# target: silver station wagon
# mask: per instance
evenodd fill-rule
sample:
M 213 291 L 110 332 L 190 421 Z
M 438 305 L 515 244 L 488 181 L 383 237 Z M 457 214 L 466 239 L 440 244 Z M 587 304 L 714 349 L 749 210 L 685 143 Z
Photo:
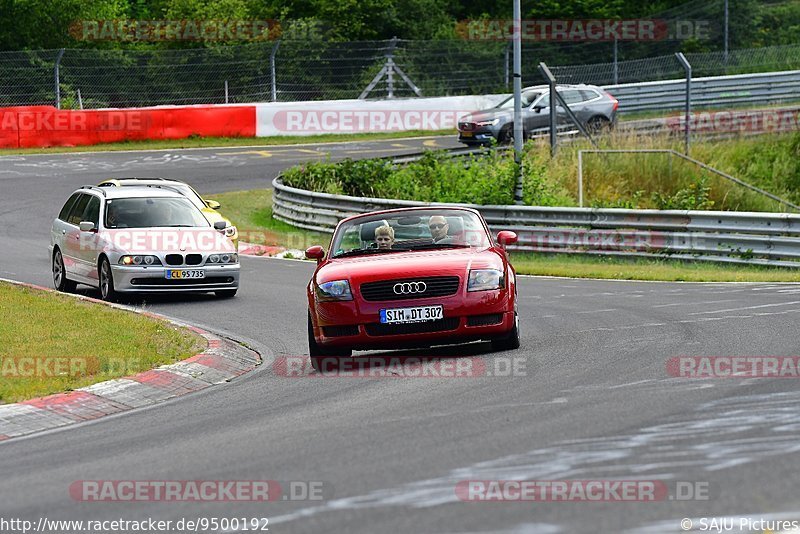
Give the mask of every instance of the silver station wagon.
M 59 291 L 73 291 L 78 283 L 98 288 L 103 300 L 116 301 L 123 294 L 138 292 L 213 292 L 220 297 L 233 297 L 238 290 L 240 273 L 239 259 L 233 242 L 224 235 L 224 222 L 209 223 L 200 210 L 181 194 L 167 186 L 140 186 L 120 188 L 105 188 L 84 185 L 70 196 L 53 223 L 49 248 L 54 285 Z

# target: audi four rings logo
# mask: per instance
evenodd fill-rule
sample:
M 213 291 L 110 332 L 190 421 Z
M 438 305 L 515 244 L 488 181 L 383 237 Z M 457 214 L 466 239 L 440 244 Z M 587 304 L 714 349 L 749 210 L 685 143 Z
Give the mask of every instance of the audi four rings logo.
M 393 290 L 397 295 L 424 293 L 427 287 L 425 282 L 421 282 L 398 283 L 393 286 Z

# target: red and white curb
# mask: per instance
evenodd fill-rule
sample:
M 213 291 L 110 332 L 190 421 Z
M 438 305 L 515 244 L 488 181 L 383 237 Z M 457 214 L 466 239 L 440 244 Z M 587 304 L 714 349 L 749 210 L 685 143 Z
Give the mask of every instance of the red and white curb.
M 250 371 L 263 362 L 257 353 L 239 344 L 196 327 L 155 314 L 129 307 L 111 304 L 85 296 L 72 295 L 79 299 L 108 305 L 170 322 L 174 325 L 190 329 L 207 340 L 207 347 L 203 352 L 174 364 L 166 365 L 131 376 L 99 383 L 72 391 L 29 400 L 14 404 L 0 405 L 0 441 L 37 432 L 100 418 L 105 416 L 151 405 L 229 381 Z M 52 289 L 0 278 L 3 282 L 55 293 Z
M 265 257 L 285 258 L 296 259 L 305 259 L 305 252 L 298 249 L 288 249 L 282 246 L 262 245 L 240 242 L 238 251 L 239 255 Z

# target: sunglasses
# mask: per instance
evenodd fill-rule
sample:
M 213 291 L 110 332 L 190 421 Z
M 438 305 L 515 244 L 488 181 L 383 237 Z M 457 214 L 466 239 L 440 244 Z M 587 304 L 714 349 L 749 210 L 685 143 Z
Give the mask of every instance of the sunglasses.
M 445 227 L 447 225 L 445 224 L 432 224 L 428 227 L 432 230 L 437 230 Z

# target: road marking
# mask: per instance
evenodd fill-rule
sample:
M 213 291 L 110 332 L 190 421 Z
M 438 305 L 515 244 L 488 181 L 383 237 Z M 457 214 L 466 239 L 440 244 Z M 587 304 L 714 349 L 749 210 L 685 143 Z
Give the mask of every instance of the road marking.
M 734 308 L 718 310 L 698 312 L 694 312 L 687 315 L 697 315 L 706 314 L 723 313 L 727 312 L 747 310 L 764 308 L 771 307 L 793 305 L 800 304 L 800 301 L 790 301 L 792 302 L 780 303 L 768 304 L 753 306 Z
M 272 152 L 265 150 L 255 150 L 251 151 L 229 152 L 222 153 L 222 155 L 258 155 L 265 158 L 269 158 L 273 156 Z
M 653 308 L 657 308 L 677 306 L 689 306 L 695 304 L 716 304 L 728 302 L 734 302 L 739 299 L 727 299 L 725 300 L 712 301 L 697 303 L 691 303 L 693 302 L 685 303 L 687 302 L 676 303 L 657 305 L 652 306 Z

